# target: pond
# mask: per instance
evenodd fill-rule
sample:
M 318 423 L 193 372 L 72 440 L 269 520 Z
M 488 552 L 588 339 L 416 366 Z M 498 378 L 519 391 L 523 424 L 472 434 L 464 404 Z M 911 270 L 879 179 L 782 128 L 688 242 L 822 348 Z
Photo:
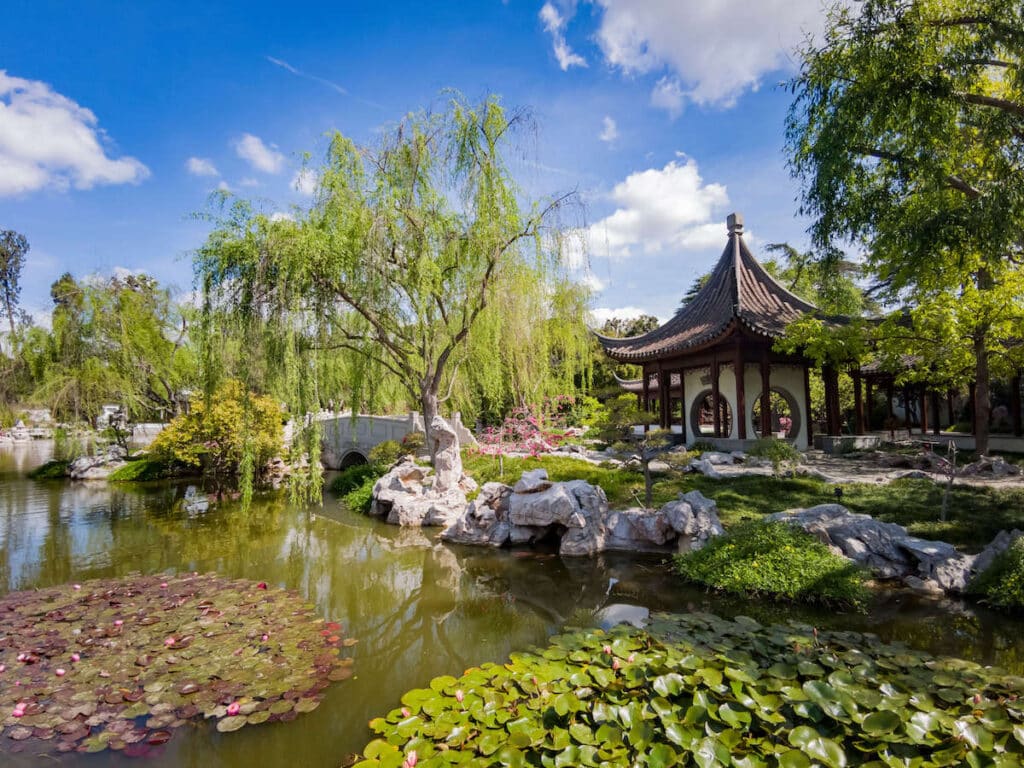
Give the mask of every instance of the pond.
M 550 552 L 477 549 L 435 544 L 423 531 L 395 528 L 346 510 L 328 495 L 322 507 L 295 506 L 282 494 L 259 497 L 246 514 L 230 501 L 198 514 L 183 510 L 186 484 L 165 483 L 140 486 L 31 481 L 23 474 L 49 457 L 47 443 L 0 449 L 0 596 L 12 591 L 140 572 L 213 571 L 299 590 L 324 617 L 343 623 L 346 634 L 355 638 L 355 678 L 330 686 L 322 706 L 292 722 L 250 727 L 223 735 L 203 721 L 177 730 L 173 739 L 143 763 L 154 766 L 337 766 L 369 740 L 368 720 L 393 708 L 403 692 L 442 674 L 460 675 L 467 667 L 504 659 L 510 651 L 538 644 L 567 625 L 599 624 L 608 606 L 750 615 L 764 623 L 793 618 L 821 627 L 865 630 L 934 653 L 951 654 L 1024 672 L 1024 623 L 957 601 L 938 602 L 889 591 L 875 600 L 868 614 L 844 614 L 720 598 L 678 584 L 659 557 L 606 554 L 595 558 L 562 559 Z M 98 755 L 69 754 L 46 760 L 65 765 L 128 765 L 137 761 L 109 752 Z M 0 763 L 6 766 L 39 765 L 41 747 L 7 755 L 8 744 L 0 744 Z

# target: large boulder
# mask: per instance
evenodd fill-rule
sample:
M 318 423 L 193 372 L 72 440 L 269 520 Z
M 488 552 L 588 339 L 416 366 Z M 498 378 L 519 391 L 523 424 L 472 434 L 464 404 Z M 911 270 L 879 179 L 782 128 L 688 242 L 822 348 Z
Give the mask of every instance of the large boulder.
M 119 445 L 112 445 L 103 453 L 92 456 L 84 456 L 74 460 L 68 465 L 67 474 L 72 480 L 104 480 L 114 471 L 126 465 L 127 451 Z
M 431 423 L 431 435 L 437 444 L 433 462 L 434 469 L 436 474 L 433 489 L 441 494 L 457 488 L 464 477 L 458 437 L 456 431 L 445 419 L 438 415 L 434 417 Z
M 978 555 L 962 553 L 946 542 L 927 540 L 912 536 L 901 526 L 876 520 L 868 515 L 851 512 L 840 504 L 824 504 L 815 507 L 772 514 L 767 519 L 798 525 L 847 558 L 869 568 L 879 578 L 902 581 L 918 591 L 964 593 L 974 576 L 982 571 L 1019 536 L 1024 535 L 1020 531 L 1002 532 Z
M 455 543 L 501 547 L 509 542 L 511 531 L 509 520 L 509 500 L 512 490 L 509 486 L 494 481 L 483 485 L 477 498 L 469 504 L 464 514 L 457 517 L 441 534 L 442 540 Z
M 385 475 L 378 479 L 374 486 L 370 510 L 370 515 L 385 518 L 389 523 L 402 526 L 448 526 L 465 512 L 467 505 L 466 493 L 477 487 L 470 479 L 464 476 L 455 484 L 439 488 L 439 479 L 431 468 L 418 465 L 410 455 L 399 460 Z

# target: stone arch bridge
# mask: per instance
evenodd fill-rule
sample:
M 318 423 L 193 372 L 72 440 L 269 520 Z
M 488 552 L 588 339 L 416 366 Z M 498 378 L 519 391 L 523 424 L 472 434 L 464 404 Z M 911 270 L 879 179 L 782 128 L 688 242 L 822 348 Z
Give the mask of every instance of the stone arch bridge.
M 408 433 L 425 430 L 421 413 L 413 411 L 406 415 L 386 416 L 344 413 L 340 414 L 322 413 L 317 417 L 322 426 L 321 462 L 325 468 L 337 470 L 368 462 L 370 452 L 376 445 L 389 440 L 400 442 Z M 475 437 L 462 425 L 460 413 L 455 413 L 450 420 L 458 436 L 461 445 L 475 444 Z

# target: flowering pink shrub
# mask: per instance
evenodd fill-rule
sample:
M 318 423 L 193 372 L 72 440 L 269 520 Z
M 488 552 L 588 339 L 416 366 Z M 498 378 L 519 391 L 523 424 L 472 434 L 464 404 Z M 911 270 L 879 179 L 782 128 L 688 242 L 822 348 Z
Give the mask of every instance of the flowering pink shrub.
M 534 456 L 555 450 L 563 444 L 572 435 L 567 431 L 566 420 L 576 400 L 572 396 L 561 395 L 544 400 L 544 404 L 538 407 L 522 406 L 513 409 L 498 426 L 487 427 L 478 437 L 481 454 L 496 455 L 502 453 L 526 453 Z
M 788 436 L 792 427 L 793 422 L 791 418 L 783 415 L 778 418 L 781 433 L 782 432 Z

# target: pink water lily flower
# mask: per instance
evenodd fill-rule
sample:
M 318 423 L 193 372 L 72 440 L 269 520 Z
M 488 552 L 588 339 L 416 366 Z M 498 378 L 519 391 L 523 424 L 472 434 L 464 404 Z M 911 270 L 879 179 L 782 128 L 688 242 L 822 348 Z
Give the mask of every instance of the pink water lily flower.
M 74 584 L 73 587 L 74 590 L 79 590 L 81 589 L 81 585 L 79 584 Z
M 407 755 L 405 759 L 402 764 L 402 768 L 415 768 L 418 762 L 418 756 L 416 750 L 411 750 Z
M 613 654 L 612 653 L 612 649 L 610 645 L 604 645 L 602 649 L 603 653 L 609 655 Z
M 455 697 L 458 702 L 462 703 L 464 699 L 464 695 L 462 690 L 458 689 L 455 693 Z
M 66 670 L 62 668 L 57 668 L 55 671 L 56 676 L 61 677 L 62 677 L 66 674 Z
M 230 716 L 234 716 L 238 714 L 240 710 L 240 706 L 237 702 L 233 702 L 227 706 L 227 714 Z
M 175 645 L 176 641 L 174 637 L 169 637 L 165 639 L 164 644 L 167 647 L 172 647 Z
M 407 718 L 411 715 L 411 711 L 406 707 L 402 707 L 401 712 L 402 716 Z
M 631 664 L 635 662 L 635 654 L 630 654 L 628 658 L 627 659 L 627 663 Z
M 621 667 L 621 665 L 618 658 L 614 658 L 612 665 L 612 669 L 616 671 L 618 671 Z
M 72 653 L 70 658 L 72 662 L 76 662 L 80 661 L 80 654 L 76 653 Z
M 120 619 L 114 621 L 114 625 L 118 627 L 122 626 L 124 622 Z
M 0 664 L 0 673 L 2 673 L 6 671 L 6 665 L 4 664 Z

